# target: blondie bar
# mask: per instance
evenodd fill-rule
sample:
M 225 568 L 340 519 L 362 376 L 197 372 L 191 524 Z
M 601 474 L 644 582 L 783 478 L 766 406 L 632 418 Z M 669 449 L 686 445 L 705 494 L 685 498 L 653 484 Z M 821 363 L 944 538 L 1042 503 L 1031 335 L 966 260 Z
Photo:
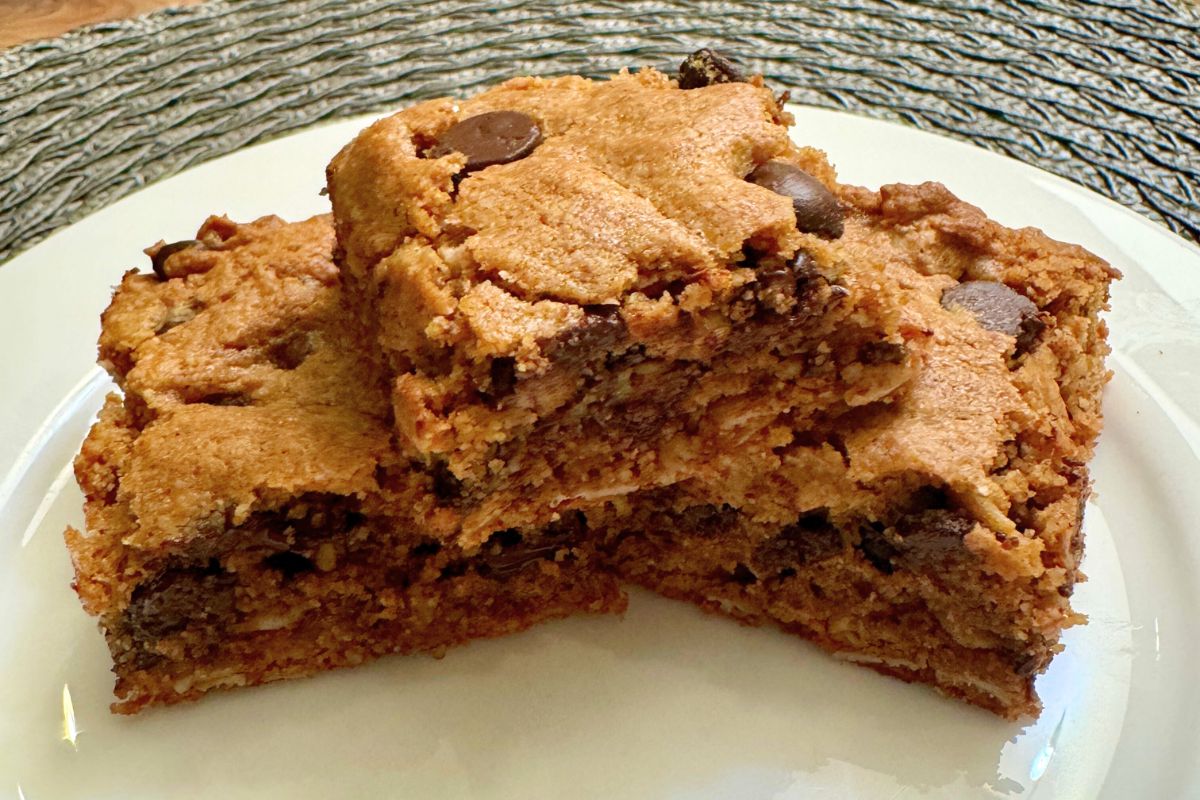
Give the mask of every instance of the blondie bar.
M 270 218 L 243 226 L 213 217 L 185 247 L 151 248 L 157 275 L 127 273 L 103 318 L 101 358 L 124 390 L 124 399 L 111 396 L 76 460 L 76 476 L 86 496 L 87 533 L 69 529 L 66 535 L 76 572 L 75 587 L 87 612 L 98 616 L 113 655 L 118 712 L 194 698 L 209 689 L 263 683 L 363 661 L 386 652 L 434 651 L 475 638 L 504 634 L 569 612 L 622 610 L 625 601 L 614 576 L 588 566 L 588 545 L 570 519 L 523 538 L 513 530 L 469 551 L 429 533 L 437 514 L 430 476 L 410 469 L 393 454 L 386 399 L 373 360 L 344 305 L 332 260 L 333 232 L 327 217 L 289 225 Z
M 789 116 L 759 80 L 681 85 L 653 69 L 605 80 L 521 78 L 462 101 L 443 99 L 422 103 L 371 125 L 340 152 L 327 169 L 344 277 L 382 351 L 402 450 L 438 479 L 465 535 L 479 541 L 498 528 L 543 524 L 557 514 L 702 474 L 784 413 L 800 425 L 894 399 L 917 367 L 908 340 L 921 334 L 902 325 L 905 288 L 887 275 L 887 266 L 847 259 L 839 246 L 844 214 L 833 171 L 820 152 L 795 146 L 788 137 Z

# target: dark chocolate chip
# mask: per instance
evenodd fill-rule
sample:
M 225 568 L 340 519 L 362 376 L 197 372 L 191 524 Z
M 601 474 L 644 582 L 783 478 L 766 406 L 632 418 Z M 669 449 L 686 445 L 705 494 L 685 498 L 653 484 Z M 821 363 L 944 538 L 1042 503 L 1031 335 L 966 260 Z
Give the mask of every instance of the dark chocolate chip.
M 738 563 L 730 576 L 732 580 L 742 586 L 752 585 L 758 582 L 758 578 L 752 570 L 743 563 Z
M 613 304 L 584 305 L 584 316 L 580 323 L 558 334 L 544 345 L 547 356 L 560 363 L 565 363 L 574 360 L 588 360 L 591 355 L 599 351 L 609 351 L 625 340 L 627 333 L 625 324 L 620 312 L 620 306 Z
M 489 369 L 490 387 L 488 394 L 492 400 L 499 400 L 513 393 L 517 384 L 516 363 L 514 357 L 503 356 L 492 359 Z
M 430 157 L 439 158 L 455 152 L 465 155 L 467 159 L 464 171 L 469 172 L 500 164 L 512 162 L 528 156 L 542 141 L 541 129 L 533 118 L 521 112 L 504 110 L 488 112 L 459 121 L 442 134 L 437 144 L 426 154 Z
M 817 512 L 806 516 L 786 527 L 775 536 L 759 544 L 754 551 L 752 563 L 762 573 L 794 574 L 797 567 L 823 561 L 840 553 L 843 547 L 841 535 L 829 521 L 825 513 Z
M 1021 677 L 1030 677 L 1038 673 L 1045 667 L 1048 662 L 1047 658 L 1038 654 L 1024 654 L 1018 657 L 1014 665 L 1014 673 Z
M 168 261 L 173 254 L 196 247 L 204 248 L 204 244 L 197 240 L 183 240 L 162 245 L 154 254 L 151 259 L 153 272 L 159 279 L 164 281 L 174 277 L 180 277 L 180 275 L 174 274 L 168 269 Z
M 1017 341 L 1017 355 L 1026 352 L 1033 347 L 1038 336 L 1045 326 L 1036 305 L 1026 297 L 1003 283 L 991 281 L 966 281 L 946 290 L 941 297 L 941 305 L 946 308 L 962 308 L 970 313 L 987 330 L 1015 337 Z
M 702 48 L 686 57 L 680 65 L 678 83 L 680 89 L 695 89 L 723 83 L 745 82 L 747 78 L 742 69 L 731 59 L 709 48 Z
M 460 559 L 447 564 L 440 573 L 439 580 L 443 580 L 457 578 L 463 576 L 468 570 L 470 563 L 467 559 Z
M 688 507 L 677 516 L 677 521 L 672 527 L 676 528 L 682 533 L 687 535 L 712 536 L 718 535 L 735 524 L 739 515 L 736 509 L 728 505 L 715 505 L 710 504 Z
M 812 233 L 827 239 L 838 239 L 842 234 L 844 213 L 840 203 L 828 188 L 815 178 L 794 165 L 782 160 L 773 160 L 762 164 L 749 174 L 748 180 L 769 190 L 792 199 L 798 229 L 802 232 Z
M 859 350 L 859 360 L 866 364 L 875 365 L 887 363 L 898 364 L 904 361 L 906 350 L 903 344 L 885 341 L 869 342 L 861 346 Z
M 264 566 L 282 573 L 285 578 L 289 579 L 299 574 L 309 572 L 315 569 L 315 565 L 312 560 L 298 553 L 290 551 L 284 551 L 267 556 L 263 562 Z
M 192 567 L 168 569 L 149 581 L 138 586 L 134 591 L 125 618 L 131 632 L 137 639 L 152 640 L 168 636 L 183 630 L 192 622 L 206 623 L 232 618 L 235 610 L 233 589 L 236 579 L 213 563 L 208 568 Z
M 441 551 L 442 547 L 441 543 L 436 540 L 425 540 L 413 546 L 409 551 L 409 556 L 420 558 L 426 558 L 435 555 Z
M 588 531 L 588 521 L 584 512 L 577 510 L 572 510 L 561 515 L 560 519 L 549 524 L 544 530 L 544 535 L 548 537 L 554 537 L 560 542 L 564 540 L 576 541 L 582 538 Z
M 892 561 L 898 554 L 896 547 L 887 539 L 881 530 L 872 525 L 865 525 L 860 530 L 860 542 L 858 546 L 864 556 L 876 569 L 885 574 L 892 574 L 894 567 Z
M 446 463 L 442 461 L 437 461 L 432 465 L 431 474 L 434 495 L 440 502 L 451 502 L 460 498 L 463 493 L 463 485 L 461 480 L 455 476 Z
M 899 548 L 900 558 L 908 567 L 943 566 L 968 554 L 963 544 L 963 537 L 974 528 L 975 520 L 963 511 L 938 510 L 928 510 L 905 516 L 897 524 L 897 532 L 901 538 Z

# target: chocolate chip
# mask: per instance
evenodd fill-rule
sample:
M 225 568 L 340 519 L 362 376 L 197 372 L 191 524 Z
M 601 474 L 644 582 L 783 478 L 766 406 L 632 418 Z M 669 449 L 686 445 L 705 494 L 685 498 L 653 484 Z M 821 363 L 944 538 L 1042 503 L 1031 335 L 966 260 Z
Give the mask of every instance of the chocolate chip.
M 285 578 L 289 579 L 297 575 L 314 570 L 315 566 L 312 560 L 298 553 L 290 551 L 284 551 L 267 556 L 263 561 L 264 566 L 282 573 Z
M 1003 283 L 991 281 L 966 281 L 946 290 L 941 297 L 941 305 L 947 309 L 962 308 L 974 316 L 981 326 L 987 330 L 1015 337 L 1017 355 L 1029 351 L 1034 345 L 1038 336 L 1045 326 L 1036 305 L 1026 297 Z
M 875 365 L 887 363 L 898 364 L 903 362 L 906 351 L 903 344 L 884 341 L 869 342 L 861 346 L 859 350 L 859 360 L 870 365 Z
M 165 281 L 174 277 L 181 277 L 181 274 L 176 274 L 168 270 L 168 261 L 173 254 L 196 247 L 204 248 L 204 244 L 197 240 L 183 240 L 163 245 L 156 250 L 151 258 L 153 273 L 161 280 Z
M 552 522 L 544 529 L 543 534 L 548 537 L 554 537 L 560 541 L 567 540 L 576 541 L 586 534 L 588 529 L 588 523 L 586 515 L 581 510 L 573 510 L 562 514 L 559 520 Z
M 778 159 L 761 164 L 746 179 L 775 193 L 792 198 L 798 228 L 801 232 L 812 233 L 827 239 L 837 239 L 842 235 L 844 227 L 843 222 L 844 213 L 838 200 L 820 181 L 792 164 Z
M 441 502 L 451 502 L 460 498 L 463 492 L 463 485 L 461 480 L 455 476 L 446 463 L 442 461 L 436 461 L 431 470 L 431 475 L 434 495 Z
M 679 70 L 678 85 L 680 89 L 695 89 L 725 83 L 744 82 L 748 79 L 742 69 L 731 59 L 710 48 L 702 48 L 686 57 L 680 65 Z
M 730 576 L 732 580 L 742 586 L 752 585 L 758 582 L 758 578 L 751 569 L 742 563 L 738 563 Z
M 490 388 L 488 394 L 492 400 L 499 400 L 511 394 L 515 389 L 517 383 L 516 364 L 514 357 L 502 356 L 492 359 L 489 368 Z
M 1017 658 L 1014 664 L 1014 670 L 1015 674 L 1021 677 L 1030 677 L 1041 671 L 1049 661 L 1045 656 L 1037 654 L 1023 654 Z
M 885 536 L 881 529 L 876 523 L 872 525 L 864 525 L 860 530 L 860 542 L 858 546 L 864 556 L 876 569 L 885 574 L 892 574 L 894 567 L 892 561 L 898 554 L 898 550 Z
M 462 120 L 444 132 L 435 146 L 426 154 L 430 157 L 437 158 L 456 152 L 465 155 L 467 159 L 464 171 L 469 172 L 500 164 L 512 162 L 528 156 L 542 142 L 542 133 L 536 121 L 524 113 L 508 110 L 488 112 Z
M 411 557 L 422 558 L 427 558 L 437 554 L 441 551 L 442 546 L 439 541 L 430 539 L 421 541 L 409 549 L 409 554 Z
M 580 323 L 560 333 L 544 345 L 547 356 L 560 363 L 567 363 L 573 360 L 588 360 L 590 356 L 598 351 L 609 351 L 625 340 L 627 333 L 625 324 L 620 312 L 620 306 L 615 304 L 583 305 L 584 316 Z
M 969 554 L 963 544 L 963 537 L 974 528 L 975 520 L 965 512 L 936 509 L 908 515 L 900 519 L 896 527 L 901 539 L 898 549 L 900 560 L 911 568 L 942 566 Z
M 730 505 L 705 505 L 691 506 L 678 514 L 672 527 L 687 535 L 696 535 L 708 537 L 718 535 L 735 525 L 739 515 L 737 510 Z
M 843 545 L 840 532 L 829 522 L 826 513 L 813 513 L 786 527 L 775 536 L 760 543 L 755 549 L 752 559 L 753 566 L 763 574 L 775 573 L 782 574 L 790 570 L 793 575 L 797 567 L 823 561 L 840 553 Z
M 125 613 L 125 620 L 134 637 L 143 640 L 154 640 L 180 632 L 193 622 L 206 623 L 231 618 L 235 610 L 233 587 L 237 580 L 214 563 L 207 567 L 187 567 L 167 569 L 149 581 L 140 585 L 134 590 L 129 607 Z

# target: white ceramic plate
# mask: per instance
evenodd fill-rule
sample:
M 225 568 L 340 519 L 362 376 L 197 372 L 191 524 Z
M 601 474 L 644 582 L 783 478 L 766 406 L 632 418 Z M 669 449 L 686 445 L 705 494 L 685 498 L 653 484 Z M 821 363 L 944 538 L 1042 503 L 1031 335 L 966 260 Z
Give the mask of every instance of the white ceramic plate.
M 326 210 L 318 191 L 327 159 L 365 123 L 359 119 L 316 129 L 215 160 L 133 195 L 72 226 L 0 268 L 0 640 L 0 798 L 473 797 L 853 798 L 976 797 L 1200 797 L 1200 622 L 1200 408 L 1200 251 L 1133 213 L 1058 178 L 978 149 L 901 127 L 827 111 L 797 109 L 797 138 L 826 149 L 846 180 L 866 184 L 939 180 L 1008 225 L 1038 225 L 1055 237 L 1082 243 L 1124 271 L 1111 315 L 1114 379 L 1106 395 L 1107 428 L 1094 464 L 1099 499 L 1087 512 L 1087 582 L 1075 597 L 1092 622 L 1066 634 L 1067 648 L 1038 683 L 1047 708 L 1035 725 L 1010 724 L 932 693 L 834 660 L 801 641 L 769 630 L 752 630 L 643 593 L 635 594 L 627 618 L 580 618 L 452 651 L 442 660 L 397 657 L 316 678 L 212 696 L 201 702 L 125 718 L 109 714 L 111 679 L 106 645 L 69 588 L 70 567 L 61 537 L 65 524 L 81 525 L 81 499 L 68 465 L 109 384 L 93 364 L 99 314 L 124 269 L 147 264 L 139 249 L 154 241 L 187 238 L 210 211 L 246 220 L 269 212 L 293 219 Z M 64 738 L 63 687 L 73 699 L 75 741 Z

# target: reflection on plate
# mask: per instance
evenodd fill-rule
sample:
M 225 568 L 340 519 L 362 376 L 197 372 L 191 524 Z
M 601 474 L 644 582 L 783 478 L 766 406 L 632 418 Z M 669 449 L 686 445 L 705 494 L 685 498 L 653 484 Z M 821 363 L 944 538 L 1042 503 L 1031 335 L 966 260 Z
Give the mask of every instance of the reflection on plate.
M 1200 252 L 1128 211 L 1059 179 L 959 143 L 895 126 L 826 111 L 796 109 L 798 138 L 826 149 L 845 180 L 868 184 L 936 179 L 1009 225 L 1036 224 L 1058 238 L 1081 242 L 1125 271 L 1111 313 L 1114 379 L 1106 398 L 1108 423 L 1094 466 L 1099 500 L 1087 510 L 1087 581 L 1075 597 L 1092 622 L 1065 635 L 1067 648 L 1038 683 L 1047 709 L 1035 724 L 1015 725 L 908 685 L 835 661 L 799 640 L 705 616 L 693 608 L 636 592 L 626 619 L 577 618 L 449 652 L 445 659 L 391 658 L 359 669 L 224 695 L 130 719 L 110 716 L 111 682 L 106 647 L 69 588 L 70 567 L 60 533 L 66 524 L 81 525 L 81 497 L 70 476 L 70 459 L 110 384 L 92 364 L 99 315 L 113 285 L 149 242 L 185 238 L 210 211 L 246 219 L 273 212 L 294 219 L 324 210 L 320 189 L 324 163 L 364 122 L 351 121 L 302 133 L 203 165 L 106 208 L 0 268 L 0 519 L 0 790 L 26 798 L 433 796 L 476 797 L 816 797 L 1179 797 L 1200 795 L 1200 697 L 1192 675 L 1199 656 L 1200 544 L 1193 521 L 1200 518 L 1200 372 Z

